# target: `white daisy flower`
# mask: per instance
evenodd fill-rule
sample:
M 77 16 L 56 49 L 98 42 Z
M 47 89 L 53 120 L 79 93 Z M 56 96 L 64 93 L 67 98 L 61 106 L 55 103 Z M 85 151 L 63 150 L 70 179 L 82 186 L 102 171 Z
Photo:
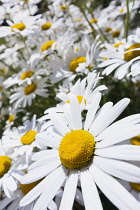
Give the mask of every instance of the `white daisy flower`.
M 6 197 L 1 201 L 0 202 L 0 209 L 6 209 L 4 208 L 8 207 L 8 209 L 25 210 L 27 209 L 31 210 L 33 209 L 35 204 L 37 200 L 37 199 L 31 202 L 31 203 L 24 207 L 20 207 L 19 204 L 22 198 L 36 186 L 40 181 L 36 181 L 36 182 L 28 184 L 23 185 L 21 184 L 19 185 L 19 189 L 17 189 L 11 197 L 11 198 Z M 49 205 L 45 210 L 57 210 L 57 206 L 53 200 L 52 200 Z
M 123 46 L 121 48 L 117 48 L 117 44 L 116 47 L 115 46 L 114 50 L 110 50 L 110 48 L 105 51 L 100 53 L 100 56 L 106 59 L 106 60 L 98 65 L 99 68 L 104 68 L 103 72 L 101 73 L 104 75 L 108 75 L 112 73 L 115 69 L 115 75 L 113 75 L 119 79 L 122 79 L 125 75 L 129 76 L 133 73 L 129 74 L 128 73 L 130 67 L 132 68 L 130 69 L 135 69 L 134 73 L 135 77 L 138 73 L 138 69 L 140 56 L 140 45 L 139 43 L 135 43 L 131 44 L 129 44 L 133 42 L 132 41 L 131 39 L 130 42 L 129 42 L 124 45 L 122 44 L 123 42 L 118 43 L 118 47 L 119 45 L 119 44 Z
M 15 127 L 10 130 L 10 129 L 5 131 L 3 134 L 3 139 L 2 137 L 3 145 L 6 147 L 4 148 L 9 148 L 13 149 L 13 155 L 14 157 L 19 156 L 23 156 L 25 155 L 26 162 L 29 164 L 31 160 L 31 157 L 33 153 L 33 149 L 35 148 L 42 149 L 46 148 L 46 147 L 41 141 L 36 138 L 36 135 L 40 132 L 44 131 L 41 123 L 39 121 L 37 124 L 36 119 L 36 115 L 34 115 L 30 122 L 29 120 L 28 120 L 24 122 L 24 125 L 17 128 Z
M 44 210 L 49 204 L 62 184 L 66 181 L 62 198 L 59 210 L 63 210 L 72 209 L 73 204 L 78 181 L 79 178 L 81 186 L 85 207 L 86 209 L 91 210 L 103 209 L 101 203 L 96 184 L 109 200 L 120 209 L 125 210 L 140 210 L 140 203 L 115 179 L 118 178 L 132 182 L 140 182 L 140 168 L 126 162 L 128 160 L 140 161 L 140 147 L 128 145 L 116 145 L 123 141 L 139 134 L 140 130 L 140 114 L 138 114 L 127 117 L 112 124 L 113 121 L 120 115 L 130 102 L 128 98 L 123 99 L 113 106 L 112 102 L 107 103 L 97 112 L 101 98 L 101 93 L 98 92 L 94 98 L 91 105 L 88 110 L 85 121 L 82 122 L 81 112 L 77 98 L 73 97 L 70 104 L 65 104 L 64 109 L 65 121 L 56 113 L 50 111 L 51 119 L 54 125 L 49 131 L 49 133 L 45 132 L 38 135 L 38 138 L 42 140 L 47 146 L 52 147 L 52 149 L 39 152 L 34 155 L 33 156 L 34 163 L 29 166 L 28 174 L 23 177 L 21 183 L 23 184 L 30 183 L 45 177 L 40 183 L 21 200 L 20 205 L 25 206 L 38 197 L 39 198 L 34 207 L 34 210 Z
M 13 22 L 12 22 L 9 20 L 7 20 L 7 22 L 9 26 L 1 26 L 0 29 L 0 37 L 5 37 L 5 36 L 17 33 L 19 33 L 23 36 L 26 36 L 32 33 L 34 33 L 35 24 L 37 20 L 41 17 L 41 15 L 31 16 L 24 15 L 18 14 L 13 17 Z
M 64 85 L 66 85 L 74 79 L 77 75 L 82 73 L 88 74 L 90 70 L 91 71 L 96 63 L 96 59 L 98 54 L 98 49 L 100 45 L 100 42 L 97 41 L 99 37 L 99 35 L 92 45 L 89 44 L 87 39 L 84 39 L 83 42 L 85 42 L 82 47 L 81 45 L 80 48 L 75 51 L 76 50 L 72 48 L 74 47 L 69 47 L 69 48 L 66 52 L 63 59 L 60 58 L 55 55 L 55 58 L 49 62 L 53 70 L 51 78 L 51 80 L 54 84 L 55 83 L 59 81 L 64 79 Z M 55 63 L 54 61 L 55 59 Z
M 94 97 L 98 90 L 99 91 L 105 90 L 108 88 L 104 85 L 98 86 L 96 89 L 96 86 L 97 84 L 100 79 L 102 79 L 102 77 L 99 77 L 99 73 L 98 75 L 96 71 L 91 72 L 93 73 L 90 72 L 87 77 L 86 77 L 82 80 L 79 79 L 74 85 L 70 87 L 69 92 L 67 89 L 68 93 L 62 92 L 59 93 L 55 96 L 64 102 L 61 103 L 57 105 L 63 105 L 65 103 L 70 103 L 71 96 L 75 95 L 77 97 L 78 101 L 81 106 L 82 109 L 88 109 L 92 101 L 93 99 L 94 101 Z
M 28 105 L 30 106 L 32 104 L 32 100 L 34 99 L 36 95 L 39 95 L 43 97 L 47 97 L 49 95 L 45 92 L 47 92 L 47 89 L 45 89 L 48 85 L 46 83 L 47 78 L 41 78 L 39 79 L 35 78 L 33 82 L 29 85 L 27 83 L 21 84 L 23 85 L 18 88 L 16 88 L 16 93 L 12 94 L 10 97 L 10 103 L 16 102 L 14 104 L 15 109 L 16 108 L 21 104 L 24 108 L 25 107 Z
M 22 171 L 22 170 L 27 168 L 28 166 L 25 162 L 24 158 L 23 157 L 16 159 L 18 158 L 13 158 L 11 152 L 8 150 L 3 148 L 5 147 L 1 144 L 1 139 L 0 141 L 0 192 L 2 188 L 3 192 L 4 190 L 5 195 L 10 199 L 13 194 L 13 193 L 17 188 L 17 184 L 18 182 L 24 174 Z

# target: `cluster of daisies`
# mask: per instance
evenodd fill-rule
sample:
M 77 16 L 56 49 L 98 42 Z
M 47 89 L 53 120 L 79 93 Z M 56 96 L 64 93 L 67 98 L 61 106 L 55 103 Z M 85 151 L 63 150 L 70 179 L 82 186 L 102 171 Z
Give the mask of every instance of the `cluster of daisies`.
M 122 81 L 126 84 L 131 80 L 131 85 L 135 86 L 135 93 L 137 97 L 140 89 L 140 29 L 135 22 L 139 14 L 140 6 L 140 0 L 111 1 L 108 6 L 104 7 L 93 0 L 86 1 L 58 0 L 43 1 L 39 0 L 1 0 L 0 11 L 0 99 L 0 152 L 0 210 L 73 210 L 77 209 L 96 210 L 102 210 L 107 207 L 102 201 L 103 193 L 107 198 L 107 202 L 112 203 L 115 209 L 126 210 L 140 210 L 140 113 L 132 114 L 123 118 L 120 116 L 131 101 L 126 96 L 115 104 L 107 99 L 111 86 L 106 86 L 107 80 Z

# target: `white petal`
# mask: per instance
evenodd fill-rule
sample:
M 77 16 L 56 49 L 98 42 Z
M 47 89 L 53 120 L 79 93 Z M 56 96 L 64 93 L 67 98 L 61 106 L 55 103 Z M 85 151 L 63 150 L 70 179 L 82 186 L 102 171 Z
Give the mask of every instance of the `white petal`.
M 67 180 L 64 188 L 64 192 L 62 198 L 59 210 L 71 210 L 73 205 L 75 194 L 77 186 L 78 178 L 78 171 L 74 171 L 71 173 L 70 174 Z
M 96 155 L 108 158 L 118 159 L 123 160 L 140 161 L 140 147 L 135 145 L 118 145 L 116 146 L 107 148 L 99 149 L 95 149 L 95 155 Z
M 62 136 L 64 136 L 67 132 L 68 134 L 69 130 L 66 124 L 58 114 L 56 114 L 52 111 L 50 111 L 50 113 L 51 119 L 55 127 Z
M 105 119 L 107 114 L 108 114 L 110 110 L 113 105 L 113 103 L 111 102 L 107 102 L 109 103 L 104 104 L 101 109 L 100 109 L 98 114 L 95 119 L 90 128 L 89 131 L 91 133 L 95 136 L 99 134 L 100 130 L 102 130 L 102 126 L 103 126 L 105 125 L 100 123 L 104 121 L 102 120 Z
M 48 182 L 45 189 L 42 194 L 39 198 L 34 207 L 34 210 L 45 210 L 48 206 L 50 202 L 54 197 L 59 189 L 62 185 L 66 177 L 66 175 L 65 170 L 61 167 L 58 168 L 52 173 L 48 176 Z
M 60 139 L 54 137 L 50 135 L 45 132 L 42 133 L 38 134 L 37 135 L 37 139 L 43 143 L 45 145 L 49 147 L 56 148 L 58 148 L 60 144 Z
M 130 101 L 130 99 L 126 98 L 125 98 L 121 100 L 111 108 L 109 112 L 107 112 L 106 117 L 104 117 L 100 123 L 100 128 L 101 128 L 99 132 L 98 133 L 102 131 L 112 123 L 124 110 L 128 105 Z M 97 136 L 97 140 L 98 142 L 98 138 Z
M 99 108 L 99 104 L 101 99 L 101 93 L 99 92 L 97 92 L 93 99 L 92 103 L 91 104 L 87 113 L 84 127 L 84 130 L 88 130 L 91 125 L 91 124 L 93 121 L 98 108 Z
M 94 163 L 89 169 L 93 178 L 94 178 L 95 182 L 98 186 L 100 189 L 111 202 L 121 210 L 138 210 L 140 209 L 140 205 L 136 199 L 119 183 L 116 179 L 100 170 Z
M 94 163 L 102 170 L 109 174 L 118 178 L 123 179 L 130 182 L 140 183 L 140 168 L 134 165 L 130 164 L 126 162 L 116 160 L 108 159 L 96 156 L 94 158 Z
M 138 125 L 135 125 L 121 129 L 120 128 L 119 132 L 116 132 L 112 133 L 107 137 L 101 141 L 97 144 L 96 145 L 97 148 L 101 148 L 113 145 L 114 144 L 116 144 L 120 142 L 136 136 L 140 134 L 140 124 L 136 124 Z
M 76 96 L 72 96 L 70 99 L 70 105 L 71 113 L 74 125 L 74 128 L 75 130 L 82 129 L 82 123 L 81 112 L 80 105 Z
M 84 201 L 85 205 L 85 209 L 88 210 L 101 210 L 103 209 L 102 206 L 99 196 L 98 191 L 93 179 L 90 174 L 88 170 L 83 170 L 85 169 L 81 170 L 81 185 L 83 196 Z
M 21 183 L 24 184 L 26 184 L 34 182 L 46 176 L 47 175 L 60 165 L 61 165 L 61 164 L 60 160 L 56 160 L 58 161 L 55 161 L 51 163 L 45 165 L 37 168 L 33 170 L 32 170 L 21 179 Z
M 132 115 L 124 118 L 116 122 L 111 125 L 98 135 L 98 139 L 101 140 L 107 137 L 108 137 L 108 136 L 110 133 L 119 132 L 120 128 L 123 128 L 121 129 L 128 127 L 128 126 L 136 124 L 140 122 L 140 114 L 134 114 L 136 115 Z
M 32 157 L 33 162 L 34 161 L 38 161 L 36 160 L 41 159 L 45 157 L 49 157 L 53 155 L 58 154 L 58 150 L 53 149 L 51 150 L 46 150 L 35 153 Z

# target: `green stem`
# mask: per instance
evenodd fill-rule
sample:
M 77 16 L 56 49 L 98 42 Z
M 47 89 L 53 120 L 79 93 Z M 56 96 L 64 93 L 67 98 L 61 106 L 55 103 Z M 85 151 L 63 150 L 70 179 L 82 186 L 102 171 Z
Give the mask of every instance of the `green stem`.
M 129 23 L 130 16 L 129 5 L 129 0 L 126 0 L 126 4 L 127 10 L 125 22 L 125 34 L 126 42 L 128 37 Z

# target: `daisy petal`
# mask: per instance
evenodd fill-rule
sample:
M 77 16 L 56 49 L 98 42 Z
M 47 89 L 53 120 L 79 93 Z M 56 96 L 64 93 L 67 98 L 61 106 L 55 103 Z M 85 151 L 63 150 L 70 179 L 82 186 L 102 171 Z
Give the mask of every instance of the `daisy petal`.
M 118 178 L 123 179 L 130 182 L 140 183 L 140 168 L 134 165 L 121 161 L 109 159 L 104 158 L 96 156 L 94 158 L 94 163 L 102 170 L 109 174 Z
M 22 178 L 21 182 L 22 184 L 26 184 L 34 182 L 44 177 L 54 170 L 56 168 L 61 164 L 60 160 L 58 160 L 50 163 L 37 168 L 37 169 L 32 170 Z
M 61 167 L 58 168 L 46 178 L 48 178 L 48 181 L 46 185 L 45 189 L 42 194 L 39 198 L 34 207 L 34 210 L 43 210 L 47 208 L 51 201 L 54 197 L 59 189 L 62 185 L 66 177 L 66 175 L 65 170 Z
M 100 149 L 96 149 L 95 151 L 95 155 L 104 157 L 109 158 L 124 160 L 139 161 L 140 161 L 140 147 L 135 145 L 117 145 L 117 146 L 106 148 Z
M 99 108 L 99 104 L 101 99 L 101 93 L 99 92 L 97 92 L 93 99 L 92 103 L 91 104 L 87 113 L 86 120 L 85 121 L 84 130 L 88 130 L 91 125 L 91 124 L 93 121 L 98 108 Z
M 62 198 L 59 210 L 65 210 L 63 209 L 67 210 L 72 209 L 73 204 L 76 190 L 77 186 L 78 178 L 78 172 L 76 171 L 72 171 L 74 172 L 71 172 L 67 180 L 64 188 L 64 192 Z
M 105 195 L 118 209 L 123 210 L 138 210 L 140 209 L 140 205 L 138 201 L 120 184 L 116 179 L 100 170 L 94 163 L 89 169 L 93 178 L 94 178 L 95 182 L 98 186 L 100 189 Z
M 74 129 L 76 130 L 78 129 L 82 129 L 82 120 L 81 115 L 80 104 L 78 102 L 78 98 L 77 100 L 76 96 L 74 96 L 70 98 L 70 103 L 71 113 L 74 125 Z
M 84 201 L 85 205 L 85 209 L 88 210 L 92 210 L 90 209 L 95 210 L 101 210 L 103 209 L 102 206 L 99 196 L 96 185 L 95 184 L 93 179 L 90 174 L 88 170 L 83 170 L 85 169 L 81 170 L 81 185 L 83 196 Z

